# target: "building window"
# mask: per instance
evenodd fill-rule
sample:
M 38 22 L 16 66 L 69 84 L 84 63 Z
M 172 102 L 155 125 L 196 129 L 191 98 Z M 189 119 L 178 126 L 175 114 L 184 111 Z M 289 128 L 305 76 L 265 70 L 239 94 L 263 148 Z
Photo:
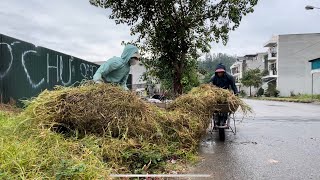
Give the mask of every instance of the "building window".
M 270 49 L 270 53 L 271 57 L 277 57 L 277 51 L 276 47 L 271 47 Z
M 238 74 L 239 72 L 239 68 L 237 66 L 236 68 L 232 68 L 231 72 L 232 71 L 231 73 L 234 74 Z
M 271 75 L 277 75 L 277 65 L 278 64 L 274 63 L 270 65 L 269 68 L 269 72 L 271 72 Z

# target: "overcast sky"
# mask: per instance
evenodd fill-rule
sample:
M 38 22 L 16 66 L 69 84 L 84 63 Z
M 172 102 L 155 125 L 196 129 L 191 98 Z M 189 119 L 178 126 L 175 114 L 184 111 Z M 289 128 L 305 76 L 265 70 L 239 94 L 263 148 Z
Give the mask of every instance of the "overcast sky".
M 42 46 L 90 61 L 103 61 L 113 56 L 119 56 L 123 49 L 120 42 L 134 40 L 135 38 L 130 36 L 129 28 L 125 25 L 115 25 L 114 21 L 108 19 L 108 10 L 95 7 L 89 4 L 89 0 L 56 0 L 52 1 L 44 0 L 0 0 L 0 33 L 33 43 L 38 46 Z M 230 39 L 226 47 L 220 44 L 213 44 L 212 48 L 212 52 L 217 53 L 221 52 L 239 56 L 264 51 L 263 44 L 269 40 L 272 35 L 283 34 L 306 33 L 320 33 L 320 10 L 307 11 L 303 8 L 307 5 L 312 5 L 320 7 L 320 0 L 259 0 L 258 4 L 255 8 L 255 12 L 243 18 L 240 27 L 230 34 Z

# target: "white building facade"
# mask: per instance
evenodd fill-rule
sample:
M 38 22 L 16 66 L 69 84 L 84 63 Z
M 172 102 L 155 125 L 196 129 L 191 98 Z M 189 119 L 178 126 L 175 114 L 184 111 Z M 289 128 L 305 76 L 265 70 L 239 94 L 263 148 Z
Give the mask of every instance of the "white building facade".
M 242 57 L 238 57 L 236 62 L 231 66 L 231 76 L 232 74 L 235 79 L 236 83 L 236 85 L 239 91 L 244 91 L 248 96 L 250 93 L 250 88 L 242 85 L 241 80 L 242 79 L 245 72 L 250 69 L 254 69 L 258 68 L 262 72 L 266 69 L 267 65 L 267 52 L 261 52 L 263 53 L 258 53 L 254 54 L 246 55 Z M 258 88 L 251 87 L 251 94 L 254 95 L 257 93 L 258 89 Z
M 294 34 L 273 36 L 265 45 L 268 49 L 268 75 L 263 78 L 265 82 L 275 81 L 277 88 L 280 92 L 280 96 L 289 96 L 292 94 L 312 94 L 312 83 L 311 66 L 308 60 L 315 59 L 320 57 L 320 33 L 313 33 L 311 34 Z M 314 75 L 313 86 L 313 90 L 314 94 L 320 94 L 320 77 L 319 73 Z

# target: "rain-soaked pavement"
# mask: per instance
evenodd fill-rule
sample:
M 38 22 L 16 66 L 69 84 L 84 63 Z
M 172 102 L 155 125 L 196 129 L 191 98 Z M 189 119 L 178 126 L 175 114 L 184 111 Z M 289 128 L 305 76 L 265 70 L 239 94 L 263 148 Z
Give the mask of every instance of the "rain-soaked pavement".
M 219 142 L 216 131 L 212 134 L 208 134 L 201 144 L 200 152 L 204 160 L 193 168 L 193 173 L 200 174 L 212 174 L 211 178 L 203 178 L 207 179 L 226 180 L 235 179 L 239 180 L 258 179 L 320 179 L 320 105 L 289 103 L 265 101 L 245 100 L 254 109 L 254 114 L 244 118 L 243 123 L 237 123 L 237 134 L 235 135 L 228 131 L 225 142 Z M 237 120 L 241 118 L 241 114 L 237 114 Z

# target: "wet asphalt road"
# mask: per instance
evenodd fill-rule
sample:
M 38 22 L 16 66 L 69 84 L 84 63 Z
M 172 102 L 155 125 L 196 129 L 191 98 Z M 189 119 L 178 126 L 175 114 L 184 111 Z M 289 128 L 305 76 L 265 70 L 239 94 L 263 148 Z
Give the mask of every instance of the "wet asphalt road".
M 198 174 L 212 174 L 211 178 L 203 178 L 207 179 L 227 180 L 234 179 L 240 180 L 257 179 L 320 179 L 320 105 L 263 101 L 245 100 L 253 109 L 255 113 L 245 117 L 242 123 L 237 123 L 237 134 L 235 135 L 228 131 L 225 142 L 219 142 L 217 133 L 210 134 L 205 138 L 201 144 L 200 153 L 203 158 L 202 162 L 195 166 L 192 172 Z M 239 121 L 243 115 L 237 113 L 236 117 Z

